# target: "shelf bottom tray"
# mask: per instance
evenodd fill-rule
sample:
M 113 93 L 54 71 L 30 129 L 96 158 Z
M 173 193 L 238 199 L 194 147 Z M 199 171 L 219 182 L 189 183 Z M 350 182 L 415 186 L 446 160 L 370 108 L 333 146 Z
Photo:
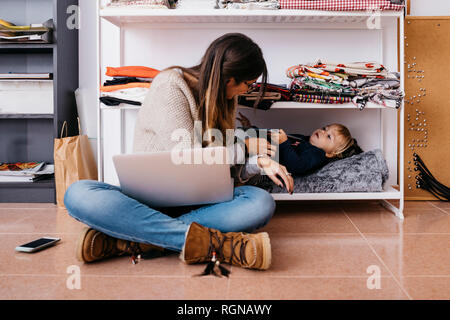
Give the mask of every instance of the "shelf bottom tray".
M 56 200 L 55 183 L 54 179 L 45 180 L 34 182 L 0 182 L 0 202 L 7 203 L 55 203 Z
M 284 193 L 271 193 L 272 197 L 276 200 L 284 201 L 287 200 L 371 200 L 394 199 L 401 200 L 401 192 L 397 190 L 392 187 L 390 187 L 385 190 L 381 192 L 359 192 L 337 193 L 296 193 L 292 194 Z

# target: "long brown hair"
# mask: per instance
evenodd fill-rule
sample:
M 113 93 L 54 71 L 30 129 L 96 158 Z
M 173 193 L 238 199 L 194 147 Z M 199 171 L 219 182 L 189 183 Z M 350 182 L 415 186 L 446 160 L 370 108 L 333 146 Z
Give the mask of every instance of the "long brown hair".
M 219 129 L 225 138 L 226 129 L 234 129 L 235 119 L 236 99 L 232 100 L 228 100 L 226 96 L 226 86 L 228 81 L 233 77 L 237 84 L 258 78 L 262 75 L 261 83 L 263 84 L 260 89 L 259 98 L 261 98 L 264 93 L 267 81 L 267 67 L 260 47 L 248 37 L 240 33 L 228 33 L 213 41 L 209 46 L 199 64 L 190 68 L 186 68 L 178 66 L 173 66 L 167 69 L 179 68 L 185 73 L 197 79 L 197 81 L 187 81 L 192 90 L 198 106 L 200 119 L 202 121 L 203 133 L 209 129 Z M 259 103 L 259 99 L 256 100 L 255 106 Z

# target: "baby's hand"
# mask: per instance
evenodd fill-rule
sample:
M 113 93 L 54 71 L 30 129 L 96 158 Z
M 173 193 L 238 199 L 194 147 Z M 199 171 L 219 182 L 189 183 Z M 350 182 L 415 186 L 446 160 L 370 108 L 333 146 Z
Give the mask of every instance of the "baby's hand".
M 271 133 L 271 142 L 278 141 L 279 144 L 281 144 L 289 139 L 284 131 L 285 130 L 279 129 L 279 132 L 273 131 Z
M 244 128 L 250 128 L 252 125 L 249 119 L 244 116 L 240 111 L 239 114 L 240 118 L 238 117 L 235 118 L 241 123 Z

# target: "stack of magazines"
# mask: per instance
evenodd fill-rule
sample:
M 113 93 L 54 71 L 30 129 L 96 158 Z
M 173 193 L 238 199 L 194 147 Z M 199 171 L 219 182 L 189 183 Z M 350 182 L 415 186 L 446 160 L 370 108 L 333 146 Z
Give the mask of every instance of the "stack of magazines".
M 0 182 L 34 182 L 39 181 L 45 179 L 49 179 L 54 177 L 54 165 L 48 164 L 44 162 L 19 162 L 17 163 L 0 163 Z
M 25 26 L 18 26 L 10 22 L 0 19 L 0 43 L 52 43 L 52 34 L 54 26 L 52 18 L 45 22 L 41 24 L 33 24 Z

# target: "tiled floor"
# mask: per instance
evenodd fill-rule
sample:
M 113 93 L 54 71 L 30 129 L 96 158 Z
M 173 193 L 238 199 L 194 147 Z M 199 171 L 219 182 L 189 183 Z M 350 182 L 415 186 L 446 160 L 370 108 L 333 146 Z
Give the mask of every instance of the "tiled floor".
M 49 204 L 0 204 L 0 242 L 2 246 L 0 253 L 0 299 L 226 299 L 432 299 L 450 299 L 450 204 L 431 201 L 406 202 L 403 223 L 375 201 L 355 202 L 296 202 L 278 203 L 274 219 L 263 229 L 270 234 L 272 249 L 272 267 L 267 271 L 254 271 L 233 267 L 230 278 L 193 277 L 204 269 L 204 265 L 185 265 L 174 255 L 142 261 L 134 266 L 127 257 L 120 257 L 91 264 L 83 264 L 76 260 L 74 252 L 77 236 L 83 225 L 68 216 L 67 212 Z M 18 253 L 13 249 L 18 245 L 46 235 L 59 237 L 63 240 L 55 247 L 33 254 Z

